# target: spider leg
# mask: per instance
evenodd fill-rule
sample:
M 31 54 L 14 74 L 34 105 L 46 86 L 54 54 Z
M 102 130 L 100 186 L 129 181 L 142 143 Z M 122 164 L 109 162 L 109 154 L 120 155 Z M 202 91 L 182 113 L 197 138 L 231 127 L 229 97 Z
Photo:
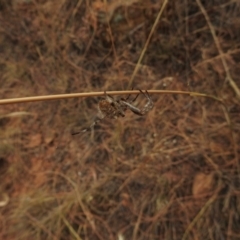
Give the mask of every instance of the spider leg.
M 76 132 L 73 132 L 72 135 L 75 135 L 89 131 L 93 129 L 95 125 L 96 125 L 105 117 L 100 117 L 96 116 L 96 117 L 92 124 L 88 127 Z
M 128 98 L 121 98 L 121 100 L 126 101 L 126 103 L 129 98 L 131 94 L 130 94 L 126 97 Z M 139 94 L 137 94 L 137 95 L 134 99 L 129 102 L 134 103 L 132 102 L 136 101 L 137 97 L 138 99 Z M 133 89 L 134 88 L 130 89 L 133 90 Z
M 127 101 L 131 95 L 130 93 L 125 99 L 123 98 L 121 99 Z M 135 88 L 132 86 L 131 90 L 133 90 Z M 132 102 L 136 100 L 135 98 L 133 101 L 130 102 Z
M 154 104 L 147 90 L 146 89 L 145 93 L 141 90 L 139 88 L 139 90 L 143 95 L 144 93 L 144 95 L 148 100 L 148 101 L 145 105 L 141 111 L 144 115 L 145 114 L 149 111 L 152 110 L 153 106 L 154 108 Z
M 143 91 L 139 89 L 140 93 L 142 93 L 148 100 L 148 101 L 142 109 L 140 109 L 136 107 L 130 103 L 126 101 L 122 100 L 120 101 L 124 104 L 129 107 L 130 110 L 134 113 L 141 116 L 144 115 L 153 108 L 154 105 L 152 100 L 148 92 L 147 93 L 147 89 L 144 93 Z M 135 101 L 139 94 L 138 94 L 136 98 L 133 100 Z
M 129 98 L 131 94 L 130 94 L 125 98 L 121 98 L 121 100 L 123 100 L 127 101 Z
M 131 102 L 131 103 L 135 101 L 136 101 L 137 97 L 138 99 L 139 94 L 137 94 L 137 95 Z
M 127 106 L 128 106 L 129 109 L 134 113 L 141 116 L 144 115 L 139 108 L 136 107 L 130 103 L 123 100 L 121 102 Z
M 115 101 L 112 96 L 109 95 L 105 92 L 107 91 L 104 91 L 105 99 L 110 103 L 114 103 Z
M 115 118 L 115 119 L 119 117 L 119 116 L 124 117 L 125 117 L 125 113 L 126 109 L 122 108 L 120 101 L 121 100 L 116 100 L 112 97 L 111 96 L 106 94 L 106 91 L 104 91 L 106 100 L 112 107 L 108 107 L 108 113 L 105 115 L 109 118 Z

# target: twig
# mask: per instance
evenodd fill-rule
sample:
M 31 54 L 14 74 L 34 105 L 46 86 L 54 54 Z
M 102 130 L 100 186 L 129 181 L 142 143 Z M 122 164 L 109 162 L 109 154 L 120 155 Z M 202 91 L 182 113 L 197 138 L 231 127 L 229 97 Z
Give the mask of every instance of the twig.
M 237 97 L 240 101 L 240 91 L 237 85 L 232 78 L 226 61 L 224 54 L 222 50 L 218 39 L 216 35 L 215 30 L 205 9 L 202 4 L 200 0 L 196 0 L 196 1 L 206 20 L 210 30 L 216 46 L 218 50 L 224 69 L 226 73 L 226 78 L 237 96 Z M 240 168 L 239 155 L 237 150 L 236 138 L 233 131 L 232 132 L 232 139 L 235 155 L 235 159 L 237 164 L 238 172 L 239 174 L 240 172 Z M 231 126 L 231 123 L 230 118 L 227 111 L 226 112 L 226 107 L 223 109 L 224 113 L 224 114 L 229 125 Z
M 6 99 L 0 100 L 0 105 L 31 102 L 40 101 L 55 100 L 72 98 L 87 97 L 103 96 L 105 95 L 104 91 L 102 92 L 96 92 L 78 93 L 64 94 L 52 95 L 38 96 L 28 97 L 18 98 Z M 212 99 L 222 103 L 224 105 L 223 101 L 219 98 L 215 96 L 206 94 L 204 93 L 193 92 L 185 91 L 163 90 L 148 90 L 149 95 L 150 94 L 176 94 L 187 95 L 197 97 L 203 97 Z M 126 91 L 109 91 L 105 93 L 108 95 L 119 95 L 138 94 L 140 90 L 128 90 Z
M 235 92 L 239 100 L 240 100 L 240 91 L 237 85 L 232 78 L 227 64 L 226 60 L 224 56 L 226 54 L 224 54 L 217 37 L 216 34 L 215 30 L 211 22 L 207 13 L 202 4 L 200 0 L 196 0 L 196 1 L 206 20 L 212 35 L 214 41 L 220 56 L 224 69 L 226 73 L 226 77 L 229 82 L 230 85 Z
M 133 82 L 134 78 L 138 71 L 141 63 L 146 51 L 152 36 L 158 23 L 161 16 L 168 2 L 168 0 L 164 0 L 162 7 L 161 7 L 153 25 L 149 34 L 146 42 L 141 53 L 135 68 L 128 85 L 128 88 L 133 85 Z
M 218 194 L 221 189 L 222 185 L 222 181 L 220 179 L 218 182 L 218 185 L 215 192 L 210 198 L 204 205 L 198 213 L 194 218 L 192 222 L 190 223 L 185 232 L 182 238 L 182 240 L 186 240 L 190 232 L 200 219 L 203 218 L 204 215 L 208 209 L 214 202 L 217 198 Z

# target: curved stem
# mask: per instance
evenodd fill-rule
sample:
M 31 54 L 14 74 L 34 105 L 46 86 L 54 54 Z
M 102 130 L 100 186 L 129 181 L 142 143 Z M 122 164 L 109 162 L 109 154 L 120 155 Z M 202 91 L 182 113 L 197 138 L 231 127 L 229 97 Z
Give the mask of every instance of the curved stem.
M 87 97 L 104 96 L 104 91 L 101 92 L 96 92 L 78 93 L 64 94 L 52 95 L 38 96 L 28 97 L 18 98 L 6 99 L 0 100 L 0 105 L 11 104 L 18 103 L 22 103 L 40 101 L 54 100 L 72 98 Z M 185 91 L 163 90 L 148 90 L 149 95 L 150 94 L 176 94 L 187 95 L 197 97 L 201 97 L 210 98 L 217 101 L 221 102 L 223 105 L 223 101 L 219 98 L 215 96 L 206 94 L 204 93 L 193 92 Z M 119 95 L 138 94 L 140 90 L 128 90 L 126 91 L 111 91 L 105 92 L 109 95 Z

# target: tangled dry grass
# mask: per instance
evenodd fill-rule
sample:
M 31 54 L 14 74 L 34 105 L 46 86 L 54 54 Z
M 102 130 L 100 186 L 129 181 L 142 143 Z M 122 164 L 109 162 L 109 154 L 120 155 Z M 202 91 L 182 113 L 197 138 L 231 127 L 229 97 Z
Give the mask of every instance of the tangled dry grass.
M 0 0 L 0 67 L 1 99 L 52 94 L 128 89 L 130 81 L 135 88 L 150 89 L 181 90 L 207 93 L 222 99 L 226 107 L 211 99 L 177 95 L 152 95 L 155 105 L 154 109 L 145 116 L 141 117 L 128 113 L 125 118 L 102 121 L 91 134 L 71 135 L 72 129 L 89 126 L 96 113 L 98 98 L 83 98 L 9 105 L 0 107 L 0 239 L 116 239 L 120 240 L 189 239 L 240 239 L 240 233 L 240 104 L 239 100 L 240 72 L 239 43 L 240 3 L 236 0 L 183 1 L 141 0 L 115 1 L 85 0 L 16 0 L 8 1 Z M 141 105 L 145 99 L 138 98 L 136 105 Z

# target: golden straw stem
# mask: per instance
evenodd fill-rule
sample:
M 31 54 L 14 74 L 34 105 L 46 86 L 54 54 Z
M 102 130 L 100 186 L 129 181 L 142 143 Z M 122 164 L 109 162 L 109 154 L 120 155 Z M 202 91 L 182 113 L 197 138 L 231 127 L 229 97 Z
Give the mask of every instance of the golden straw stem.
M 39 101 L 54 100 L 62 99 L 75 98 L 84 97 L 103 96 L 104 92 L 88 92 L 86 93 L 80 93 L 62 94 L 52 95 L 38 96 L 28 97 L 18 98 L 6 99 L 0 100 L 0 105 L 11 104 L 18 103 L 22 103 Z M 150 94 L 179 94 L 192 96 L 199 97 L 205 97 L 213 99 L 222 103 L 222 100 L 214 96 L 196 92 L 181 91 L 161 90 L 148 90 L 149 95 Z M 128 91 L 110 91 L 106 92 L 109 95 L 121 95 L 134 94 L 138 94 L 140 90 L 132 90 Z

